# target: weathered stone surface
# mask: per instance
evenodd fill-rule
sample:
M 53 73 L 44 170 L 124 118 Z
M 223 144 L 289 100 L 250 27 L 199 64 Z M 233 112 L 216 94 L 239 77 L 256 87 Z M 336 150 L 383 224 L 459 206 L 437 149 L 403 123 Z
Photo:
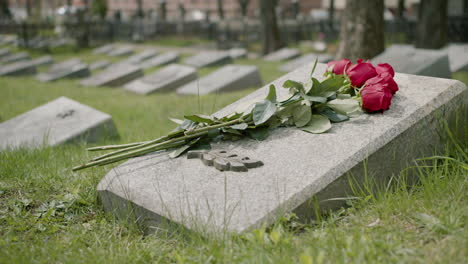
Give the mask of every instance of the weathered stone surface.
M 108 54 L 109 56 L 113 56 L 118 57 L 132 55 L 130 54 L 134 53 L 134 49 L 132 47 L 128 46 L 120 46 L 111 50 Z
M 93 51 L 94 54 L 107 54 L 113 50 L 114 48 L 115 50 L 115 45 L 111 44 L 107 44 L 107 45 L 102 46 L 95 49 Z
M 131 64 L 135 64 L 135 65 L 139 66 L 139 64 L 151 58 L 156 56 L 158 53 L 157 51 L 152 49 L 148 49 L 136 54 L 131 56 L 127 59 L 125 61 Z
M 94 142 L 106 137 L 116 135 L 116 131 L 111 116 L 87 106 L 65 97 L 61 97 L 48 103 L 0 124 L 0 149 L 14 148 L 23 147 L 39 147 L 43 145 L 48 145 L 52 146 L 75 141 L 82 140 L 88 142 Z
M 119 65 L 113 65 L 109 67 L 105 70 L 80 82 L 85 86 L 109 86 L 113 87 L 120 86 L 131 81 L 143 76 L 143 72 L 141 68 L 136 66 L 130 65 L 121 64 Z
M 111 65 L 111 63 L 107 60 L 99 60 L 95 62 L 94 62 L 89 65 L 89 69 L 92 70 L 97 70 L 104 69 Z
M 34 74 L 37 72 L 36 66 L 29 60 L 25 61 L 19 61 L 1 66 L 0 67 L 0 76 L 16 76 Z
M 198 68 L 225 64 L 230 62 L 231 58 L 228 52 L 222 51 L 207 51 L 205 52 L 201 52 L 198 54 L 188 58 L 184 61 L 184 65 L 185 64 Z
M 334 124 L 332 130 L 323 134 L 309 134 L 295 128 L 276 128 L 267 139 L 261 142 L 248 139 L 231 142 L 222 142 L 211 145 L 213 150 L 228 150 L 263 162 L 263 166 L 243 172 L 222 172 L 206 166 L 196 159 L 188 159 L 184 156 L 171 160 L 166 153 L 156 153 L 132 159 L 112 169 L 98 185 L 98 192 L 105 209 L 122 216 L 134 211 L 139 222 L 152 230 L 165 218 L 199 232 L 241 232 L 271 223 L 285 212 L 294 211 L 301 217 L 313 216 L 315 201 L 310 199 L 315 196 L 322 209 L 330 209 L 342 206 L 344 202 L 329 199 L 353 196 L 349 188 L 349 176 L 359 183 L 364 182 L 365 168 L 368 179 L 385 182 L 408 166 L 414 165 L 415 158 L 434 155 L 434 149 L 441 145 L 444 130 L 439 121 L 446 120 L 451 124 L 456 111 L 460 114 L 467 114 L 468 93 L 466 86 L 459 81 L 401 74 L 396 74 L 395 78 L 401 89 L 394 97 L 391 108 L 383 114 L 365 114 L 346 122 Z M 288 90 L 281 88 L 285 80 L 290 79 L 306 82 L 310 77 L 311 63 L 273 82 L 280 97 L 284 98 Z M 216 113 L 217 118 L 233 112 L 241 104 L 262 100 L 268 94 L 268 85 Z M 327 66 L 319 64 L 314 77 L 321 78 Z
M 178 52 L 167 52 L 154 57 L 149 59 L 141 63 L 140 66 L 144 69 L 160 66 L 168 64 L 173 63 L 179 60 L 180 57 Z
M 181 87 L 175 91 L 179 94 L 206 94 L 214 92 L 222 92 L 238 90 L 254 87 L 262 85 L 260 74 L 256 66 L 244 65 L 226 65 L 220 69 L 198 80 L 196 80 Z
M 0 58 L 7 56 L 11 54 L 11 50 L 7 48 L 1 48 L 0 51 Z
M 52 64 L 54 61 L 52 57 L 53 56 L 47 55 L 32 60 L 31 62 L 36 66 L 42 66 Z
M 157 91 L 162 92 L 173 90 L 178 87 L 187 83 L 197 78 L 197 74 L 196 69 L 188 66 L 181 65 L 175 64 L 171 64 L 156 72 L 152 74 L 133 81 L 125 85 L 123 89 L 140 94 L 149 94 Z
M 448 52 L 451 72 L 464 71 L 468 71 L 468 44 L 463 44 L 459 43 L 461 44 L 450 44 L 448 47 Z
M 50 72 L 54 71 L 58 71 L 64 68 L 69 68 L 74 66 L 75 65 L 82 64 L 83 62 L 78 58 L 72 58 L 52 65 L 48 70 Z
M 305 65 L 309 64 L 317 59 L 319 63 L 326 63 L 332 60 L 333 60 L 333 56 L 328 54 L 306 54 L 301 56 L 286 63 L 279 67 L 279 70 L 285 72 L 290 72 Z
M 451 78 L 451 74 L 449 64 L 448 54 L 447 50 L 438 50 L 416 49 L 409 45 L 393 45 L 388 48 L 381 54 L 372 59 L 371 62 L 375 64 L 382 63 L 388 63 L 393 66 L 396 72 L 419 75 L 444 78 Z
M 266 55 L 266 56 L 263 57 L 264 60 L 269 61 L 283 61 L 295 58 L 299 56 L 300 56 L 300 54 L 299 50 L 292 48 L 283 48 L 281 49 L 276 51 Z
M 81 78 L 86 77 L 90 75 L 90 71 L 88 65 L 84 63 L 78 63 L 80 64 L 75 64 L 69 65 L 66 67 L 59 68 L 53 67 L 51 67 L 55 69 L 49 71 L 45 73 L 41 73 L 37 75 L 37 79 L 42 82 L 46 82 L 58 80 L 64 78 Z
M 15 53 L 5 56 L 0 59 L 0 63 L 6 64 L 15 62 L 28 60 L 30 59 L 30 55 L 28 53 L 24 52 L 19 52 L 21 53 Z
M 233 48 L 229 50 L 228 51 L 229 55 L 232 59 L 236 59 L 248 57 L 247 56 L 248 53 L 246 49 L 242 48 Z

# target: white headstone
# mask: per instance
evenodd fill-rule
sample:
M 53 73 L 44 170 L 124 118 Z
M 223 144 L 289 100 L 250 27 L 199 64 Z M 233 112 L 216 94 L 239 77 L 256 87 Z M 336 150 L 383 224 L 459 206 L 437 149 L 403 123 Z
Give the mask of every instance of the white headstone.
M 29 54 L 25 52 L 21 52 L 19 53 L 15 53 L 5 56 L 0 59 L 0 63 L 6 64 L 15 62 L 29 60 L 30 58 Z
M 295 58 L 299 56 L 300 56 L 300 54 L 299 50 L 292 48 L 284 48 L 280 49 L 271 53 L 270 53 L 263 57 L 264 60 L 269 61 L 283 61 Z
M 107 45 L 102 46 L 95 49 L 93 51 L 94 54 L 107 54 L 113 50 L 114 48 L 115 50 L 115 45 L 111 44 L 107 44 Z
M 82 81 L 81 80 L 81 85 L 88 86 L 109 86 L 113 87 L 120 86 L 131 81 L 143 76 L 143 72 L 141 68 L 133 65 L 119 64 L 121 65 L 115 65 L 110 66 L 105 70 Z
M 111 50 L 108 54 L 109 56 L 113 56 L 118 57 L 131 55 L 134 51 L 134 50 L 132 47 L 128 46 L 120 46 Z
M 309 64 L 317 59 L 318 62 L 322 63 L 326 63 L 332 60 L 333 60 L 333 56 L 332 56 L 328 54 L 305 54 L 284 64 L 280 66 L 279 70 L 285 72 L 290 72 L 305 65 Z
M 111 65 L 111 63 L 107 60 L 99 60 L 95 62 L 94 62 L 89 65 L 89 69 L 92 70 L 97 70 L 104 69 Z
M 42 66 L 51 64 L 55 61 L 53 59 L 50 55 L 46 55 L 32 60 L 32 61 L 30 62 L 36 66 Z
M 53 69 L 55 70 L 50 70 L 47 72 L 38 74 L 37 79 L 42 82 L 46 82 L 58 80 L 64 78 L 81 78 L 86 77 L 90 75 L 90 72 L 87 64 L 83 63 L 78 63 L 80 64 L 74 64 L 67 67 L 59 68 Z
M 16 76 L 34 74 L 37 72 L 36 66 L 29 60 L 25 61 L 20 61 L 4 65 L 0 65 L 0 76 Z
M 155 57 L 149 59 L 141 63 L 140 66 L 144 69 L 160 66 L 168 64 L 173 63 L 179 60 L 179 56 L 180 57 L 178 52 L 168 52 L 159 55 Z
M 448 52 L 450 64 L 450 68 L 451 72 L 464 71 L 468 71 L 468 44 L 450 44 L 448 47 Z
M 197 68 L 199 68 L 211 66 L 220 65 L 231 62 L 231 57 L 230 57 L 228 52 L 222 51 L 207 51 L 205 52 L 201 52 L 196 55 L 193 56 L 188 58 L 183 63 Z
M 157 55 L 158 53 L 157 51 L 152 49 L 148 49 L 136 54 L 131 56 L 127 59 L 125 61 L 131 64 L 135 64 L 135 65 L 139 66 L 139 64 Z

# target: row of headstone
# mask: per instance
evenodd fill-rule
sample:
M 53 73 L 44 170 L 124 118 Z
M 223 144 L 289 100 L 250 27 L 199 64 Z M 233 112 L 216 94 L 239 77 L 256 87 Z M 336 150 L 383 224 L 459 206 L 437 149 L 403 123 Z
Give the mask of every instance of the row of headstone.
M 446 120 L 450 126 L 457 122 L 453 118 L 462 114 L 467 116 L 468 90 L 460 81 L 396 73 L 395 79 L 400 89 L 393 99 L 391 108 L 383 114 L 363 114 L 347 122 L 335 123 L 330 132 L 322 134 L 310 134 L 291 127 L 274 129 L 266 140 L 258 141 L 246 138 L 238 141 L 224 141 L 213 143 L 209 155 L 223 159 L 236 154 L 238 159 L 259 160 L 264 165 L 244 172 L 220 171 L 198 159 L 190 159 L 185 155 L 175 159 L 169 158 L 166 152 L 159 152 L 132 159 L 112 169 L 99 183 L 97 190 L 105 209 L 122 217 L 128 217 L 129 212 L 141 224 L 150 229 L 157 229 L 159 224 L 166 220 L 177 223 L 195 231 L 206 233 L 242 232 L 270 224 L 287 212 L 293 212 L 303 219 L 315 215 L 317 204 L 324 211 L 341 207 L 345 202 L 343 198 L 354 196 L 349 179 L 359 186 L 366 181 L 386 184 L 403 169 L 413 165 L 415 160 L 421 157 L 432 156 L 435 150 L 443 148 L 444 127 L 433 120 Z M 288 98 L 288 91 L 281 88 L 285 80 L 291 79 L 306 82 L 310 77 L 312 62 L 272 82 L 277 88 L 278 98 Z M 270 89 L 266 86 L 213 114 L 220 118 L 235 112 L 239 105 L 256 103 L 264 99 Z M 322 80 L 327 65 L 319 63 L 313 76 Z
M 6 64 L 21 61 L 29 60 L 31 59 L 30 55 L 26 52 L 20 52 L 18 53 L 14 53 L 4 56 L 1 58 L 0 59 L 0 63 L 2 64 Z
M 37 79 L 42 82 L 48 82 L 57 80 L 65 78 L 79 78 L 86 77 L 90 75 L 90 71 L 88 65 L 88 64 L 82 62 L 80 59 L 74 58 L 75 59 L 70 59 L 54 65 L 50 67 L 48 71 L 44 73 L 37 74 Z

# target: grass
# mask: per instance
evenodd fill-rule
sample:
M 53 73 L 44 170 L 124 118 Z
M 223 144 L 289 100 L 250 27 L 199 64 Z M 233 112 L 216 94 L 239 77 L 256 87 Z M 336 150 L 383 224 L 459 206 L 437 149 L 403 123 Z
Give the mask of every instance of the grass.
M 468 216 L 467 190 L 466 145 L 462 145 L 462 153 L 447 142 L 447 152 L 438 154 L 454 159 L 439 159 L 435 166 L 420 166 L 414 169 L 421 179 L 416 186 L 409 188 L 404 180 L 397 181 L 389 191 L 373 194 L 363 193 L 346 208 L 306 225 L 297 222 L 294 217 L 286 215 L 271 227 L 258 229 L 242 235 L 228 235 L 223 238 L 208 238 L 173 227 L 147 236 L 131 221 L 119 220 L 103 211 L 96 197 L 96 185 L 111 166 L 72 173 L 69 168 L 91 157 L 84 150 L 84 145 L 69 145 L 32 150 L 0 151 L 0 263 L 304 263 L 466 263 L 468 235 L 465 224 Z M 166 117 L 179 117 L 191 113 L 210 113 L 253 91 L 252 89 L 221 95 L 179 97 L 172 93 L 139 96 L 114 88 L 80 87 L 76 81 L 65 80 L 47 84 L 40 83 L 31 78 L 0 78 L 0 121 L 4 121 L 58 97 L 64 95 L 112 115 L 121 136 L 116 143 L 143 140 L 160 136 L 174 127 Z M 253 63 L 258 65 L 265 83 L 280 76 L 275 65 L 259 61 L 239 60 L 238 63 Z M 456 73 L 454 77 L 468 83 L 468 73 Z M 91 60 L 99 59 L 86 51 L 81 51 L 79 55 Z M 61 59 L 73 56 L 64 52 Z M 210 68 L 204 74 L 216 69 Z

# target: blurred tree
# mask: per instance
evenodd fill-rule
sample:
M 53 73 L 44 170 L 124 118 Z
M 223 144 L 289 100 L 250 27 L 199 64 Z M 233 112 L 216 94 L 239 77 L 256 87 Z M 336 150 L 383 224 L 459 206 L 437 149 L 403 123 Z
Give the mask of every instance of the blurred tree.
M 275 10 L 279 0 L 260 0 L 260 9 L 261 23 L 262 45 L 262 50 L 263 54 L 267 54 L 276 50 L 282 47 L 284 43 L 282 43 Z
M 354 0 L 350 1 L 346 1 L 346 6 L 341 20 L 340 39 L 340 43 L 337 55 L 337 59 L 346 58 L 353 60 L 360 58 L 369 59 L 380 53 L 384 50 L 384 20 L 383 16 L 384 6 L 384 0 Z
M 159 3 L 159 9 L 160 13 L 159 15 L 162 21 L 165 21 L 167 17 L 167 5 L 166 7 L 167 3 L 166 0 L 160 0 Z
M 247 15 L 249 0 L 238 0 L 238 1 L 240 8 L 241 15 L 244 19 Z
M 224 15 L 223 0 L 217 0 L 217 4 L 218 14 L 219 18 L 222 20 L 224 19 Z
M 93 0 L 92 3 L 91 10 L 92 8 L 92 13 L 98 16 L 100 17 L 98 18 L 104 19 L 106 16 L 108 8 L 107 1 L 108 0 Z
M 402 20 L 403 19 L 404 19 L 405 4 L 405 0 L 398 0 L 398 6 L 397 13 L 397 17 Z
M 32 7 L 31 0 L 26 0 L 25 4 L 26 6 L 26 13 L 28 18 L 30 18 L 32 15 Z
M 421 0 L 419 9 L 417 29 L 416 38 L 416 42 L 415 46 L 418 48 L 435 49 L 441 48 L 447 44 L 448 13 L 448 0 Z
M 143 0 L 136 0 L 137 2 L 137 11 L 136 15 L 138 18 L 142 18 L 144 17 L 143 4 Z
M 334 2 L 334 0 L 330 0 L 329 5 L 329 19 L 331 24 L 333 24 L 335 11 Z
M 12 18 L 12 14 L 10 9 L 9 6 L 9 0 L 0 0 L 0 16 L 2 19 L 9 20 Z

